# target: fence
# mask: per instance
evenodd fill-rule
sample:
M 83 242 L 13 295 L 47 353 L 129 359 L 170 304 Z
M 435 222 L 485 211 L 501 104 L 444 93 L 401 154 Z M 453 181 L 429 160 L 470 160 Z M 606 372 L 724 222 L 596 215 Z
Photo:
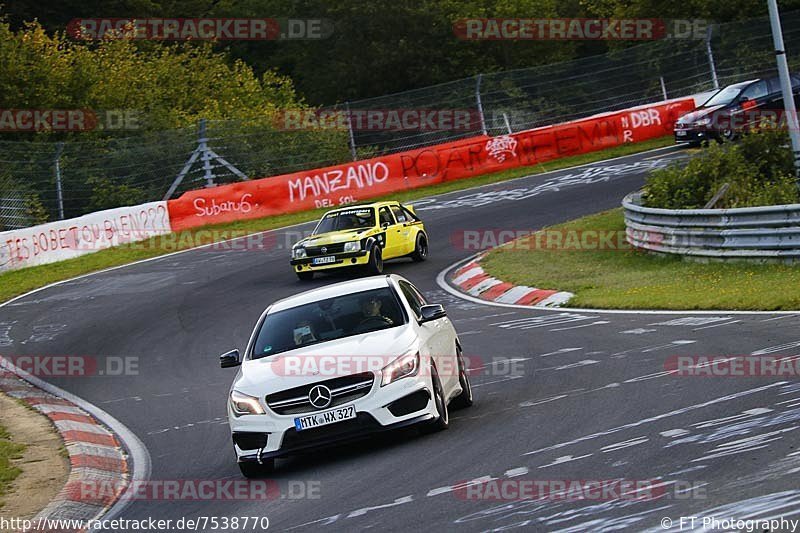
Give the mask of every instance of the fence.
M 641 193 L 633 193 L 623 200 L 627 239 L 635 247 L 655 252 L 683 255 L 697 258 L 732 259 L 772 259 L 797 261 L 800 257 L 800 204 L 728 209 L 687 209 L 675 210 L 648 208 L 641 206 Z
M 774 55 L 767 17 L 721 25 L 712 25 L 706 39 L 665 40 L 642 44 L 583 59 L 512 71 L 482 74 L 452 82 L 391 95 L 349 102 L 326 109 L 335 112 L 353 113 L 371 110 L 468 110 L 478 119 L 469 121 L 468 127 L 426 130 L 355 129 L 350 121 L 345 128 L 282 131 L 271 118 L 258 121 L 232 120 L 208 121 L 205 128 L 194 127 L 165 131 L 134 131 L 113 135 L 99 133 L 72 133 L 53 141 L 54 135 L 13 134 L 0 140 L 0 198 L 23 198 L 24 209 L 0 208 L 0 230 L 85 214 L 94 211 L 179 196 L 185 191 L 257 177 L 276 175 L 413 149 L 481 134 L 499 135 L 677 97 L 695 94 L 737 81 L 773 73 Z M 800 11 L 783 14 L 784 38 L 792 69 L 800 67 Z M 197 153 L 192 166 L 186 164 Z

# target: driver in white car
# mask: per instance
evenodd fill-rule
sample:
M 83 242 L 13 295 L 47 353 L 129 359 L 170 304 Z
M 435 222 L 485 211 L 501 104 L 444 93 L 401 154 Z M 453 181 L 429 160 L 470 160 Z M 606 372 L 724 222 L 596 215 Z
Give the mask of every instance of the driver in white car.
M 378 297 L 372 296 L 367 296 L 361 302 L 361 307 L 363 318 L 360 324 L 363 324 L 374 318 L 379 318 L 392 326 L 394 322 L 392 319 L 381 314 L 382 301 Z

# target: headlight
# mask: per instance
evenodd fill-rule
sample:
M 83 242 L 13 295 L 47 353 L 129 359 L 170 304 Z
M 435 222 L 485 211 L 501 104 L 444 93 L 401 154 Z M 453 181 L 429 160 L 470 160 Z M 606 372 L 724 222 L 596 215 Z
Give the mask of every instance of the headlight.
M 301 246 L 302 247 L 296 247 L 292 249 L 292 255 L 293 259 L 302 259 L 307 257 L 307 253 L 305 248 Z
M 230 404 L 235 415 L 238 416 L 249 414 L 261 415 L 266 413 L 256 397 L 250 396 L 234 390 L 230 394 Z
M 403 355 L 396 359 L 382 369 L 382 378 L 381 387 L 405 377 L 416 375 L 419 365 L 419 353 Z
M 349 242 L 344 243 L 344 252 L 355 252 L 360 250 L 361 246 L 359 241 L 353 241 Z
M 695 126 L 706 126 L 712 123 L 710 118 L 705 118 L 699 120 L 694 123 Z

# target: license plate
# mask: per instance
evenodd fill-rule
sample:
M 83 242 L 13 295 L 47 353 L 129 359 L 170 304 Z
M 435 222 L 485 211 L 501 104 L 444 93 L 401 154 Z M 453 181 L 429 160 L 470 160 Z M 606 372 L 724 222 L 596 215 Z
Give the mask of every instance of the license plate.
M 687 131 L 686 131 L 679 130 L 674 133 L 678 136 L 685 136 L 687 133 Z
M 336 260 L 335 256 L 328 256 L 324 257 L 318 257 L 313 259 L 312 263 L 316 265 L 334 263 Z
M 356 418 L 356 413 L 354 405 L 350 405 L 313 414 L 308 416 L 294 418 L 295 427 L 297 431 L 305 430 L 327 425 L 346 420 Z

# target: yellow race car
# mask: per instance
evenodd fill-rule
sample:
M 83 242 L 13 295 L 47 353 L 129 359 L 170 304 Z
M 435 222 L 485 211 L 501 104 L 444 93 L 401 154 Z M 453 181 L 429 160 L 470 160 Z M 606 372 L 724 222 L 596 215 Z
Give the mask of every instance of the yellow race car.
M 424 261 L 428 254 L 428 240 L 423 223 L 416 214 L 412 206 L 404 205 L 396 201 L 384 201 L 367 204 L 352 205 L 329 211 L 323 215 L 311 235 L 299 241 L 293 246 L 290 263 L 300 280 L 309 280 L 313 278 L 314 272 L 346 267 L 360 268 L 371 274 L 382 274 L 384 260 L 408 256 L 415 261 Z

